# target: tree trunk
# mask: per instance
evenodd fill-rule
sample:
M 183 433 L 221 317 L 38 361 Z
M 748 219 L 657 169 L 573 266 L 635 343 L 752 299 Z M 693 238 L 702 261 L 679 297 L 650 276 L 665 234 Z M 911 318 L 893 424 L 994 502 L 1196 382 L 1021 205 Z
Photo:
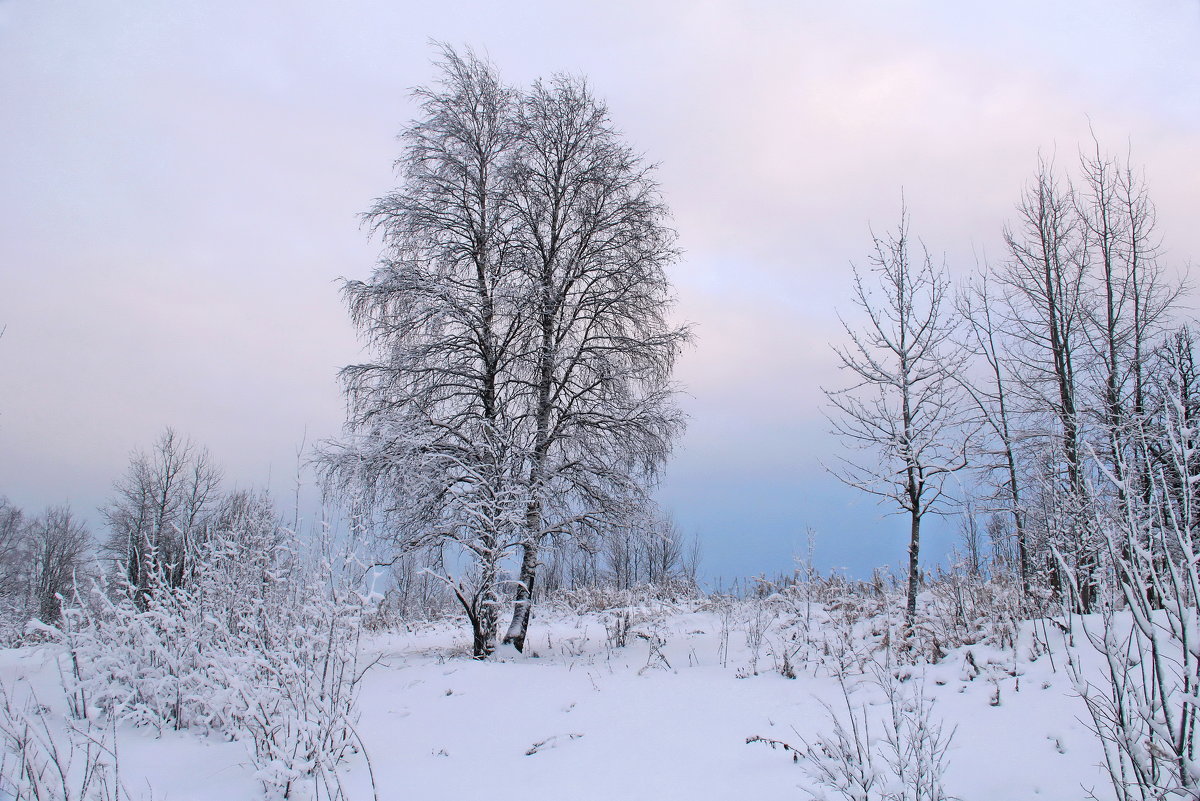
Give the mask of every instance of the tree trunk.
M 543 534 L 543 512 L 542 495 L 551 445 L 550 424 L 552 409 L 551 395 L 554 378 L 554 324 L 553 273 L 548 269 L 542 274 L 540 322 L 540 343 L 537 367 L 538 372 L 536 437 L 529 482 L 532 497 L 526 511 L 526 530 L 521 569 L 513 617 L 504 641 L 522 653 L 532 612 L 534 586 L 538 564 L 538 554 Z
M 909 567 L 907 597 L 905 623 L 906 633 L 911 634 L 913 629 L 916 609 L 916 601 L 919 583 L 919 550 L 921 514 L 916 511 L 911 511 L 911 531 L 909 551 Z
M 479 593 L 470 600 L 466 597 L 461 586 L 452 585 L 454 593 L 467 615 L 472 628 L 473 641 L 472 658 L 479 660 L 487 659 L 495 650 L 498 616 L 498 600 L 495 588 L 495 578 L 493 576 L 482 579 Z
M 498 618 L 495 594 L 491 593 L 491 597 L 481 597 L 479 607 L 471 621 L 473 630 L 473 658 L 479 660 L 487 659 L 495 649 L 495 642 Z
M 1015 456 L 1011 444 L 1006 440 L 1005 445 L 1010 497 L 1012 502 L 1011 512 L 1015 529 L 1018 553 L 1018 568 L 1023 593 L 1026 598 L 1030 597 L 1031 588 L 1029 558 L 1024 523 L 1024 516 L 1020 506 L 1019 491 Z M 1005 424 L 1005 431 L 1007 437 L 1007 424 Z
M 537 574 L 539 545 L 536 541 L 530 540 L 523 545 L 523 556 L 512 621 L 504 639 L 504 644 L 512 644 L 519 652 L 523 652 L 529 624 L 532 616 L 533 597 L 532 593 Z

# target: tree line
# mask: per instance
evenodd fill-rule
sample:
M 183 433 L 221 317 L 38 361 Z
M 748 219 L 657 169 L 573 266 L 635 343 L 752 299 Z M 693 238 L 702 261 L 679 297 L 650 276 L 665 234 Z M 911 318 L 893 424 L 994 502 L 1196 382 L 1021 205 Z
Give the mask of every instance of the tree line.
M 1104 533 L 1128 514 L 1189 513 L 1196 498 L 1198 462 L 1192 452 L 1200 401 L 1194 366 L 1195 334 L 1177 312 L 1184 283 L 1163 261 L 1155 210 L 1143 173 L 1093 140 L 1070 170 L 1043 159 L 1016 203 L 1014 218 L 1003 227 L 1004 253 L 954 285 L 949 274 L 912 236 L 906 209 L 894 231 L 875 236 L 867 270 L 853 270 L 853 298 L 866 324 L 846 324 L 848 345 L 835 347 L 841 365 L 854 379 L 848 386 L 826 390 L 833 428 L 852 449 L 834 472 L 848 484 L 880 497 L 910 519 L 907 616 L 911 624 L 918 591 L 921 522 L 927 514 L 969 513 L 965 527 L 975 543 L 984 532 L 1030 599 L 1069 596 L 1078 612 L 1095 610 L 1113 572 Z
M 297 534 L 285 528 L 273 499 L 267 493 L 250 490 L 222 490 L 222 471 L 206 449 L 167 427 L 148 450 L 133 450 L 125 471 L 114 483 L 111 497 L 99 510 L 108 528 L 99 540 L 67 505 L 53 506 L 32 518 L 7 499 L 0 496 L 0 613 L 4 627 L 3 638 L 6 643 L 20 642 L 30 618 L 51 627 L 59 623 L 64 605 L 76 604 L 91 582 L 104 582 L 115 594 L 128 594 L 140 610 L 146 610 L 152 591 L 183 588 L 194 585 L 205 568 L 207 551 L 217 537 L 234 538 L 248 548 L 269 554 Z

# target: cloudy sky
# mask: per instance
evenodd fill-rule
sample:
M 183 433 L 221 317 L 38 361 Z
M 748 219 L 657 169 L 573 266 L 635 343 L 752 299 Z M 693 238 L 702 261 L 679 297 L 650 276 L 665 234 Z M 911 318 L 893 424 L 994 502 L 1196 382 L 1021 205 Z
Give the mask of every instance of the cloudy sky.
M 148 445 L 167 424 L 208 445 L 233 484 L 288 490 L 299 445 L 337 434 L 343 413 L 334 372 L 359 352 L 337 292 L 337 278 L 366 276 L 379 252 L 358 227 L 357 214 L 394 184 L 395 135 L 415 113 L 408 89 L 432 80 L 430 39 L 475 47 L 518 84 L 562 70 L 587 76 L 632 144 L 655 163 L 686 254 L 673 271 L 680 319 L 695 323 L 699 340 L 679 369 L 691 422 L 660 495 L 686 530 L 702 536 L 708 574 L 730 576 L 787 569 L 809 525 L 817 531 L 817 564 L 859 571 L 901 561 L 906 524 L 836 483 L 820 466 L 837 452 L 821 413 L 821 387 L 842 383 L 828 342 L 839 337 L 835 309 L 849 309 L 849 265 L 867 254 L 870 230 L 895 224 L 903 190 L 916 234 L 960 276 L 984 256 L 1000 256 L 1000 231 L 1041 152 L 1069 167 L 1090 127 L 1114 150 L 1131 149 L 1152 184 L 1169 265 L 1180 270 L 1200 255 L 1200 1 L 1100 2 L 753 2 L 290 2 L 0 0 L 0 327 L 0 492 L 28 510 L 67 500 L 92 521 L 133 448 Z

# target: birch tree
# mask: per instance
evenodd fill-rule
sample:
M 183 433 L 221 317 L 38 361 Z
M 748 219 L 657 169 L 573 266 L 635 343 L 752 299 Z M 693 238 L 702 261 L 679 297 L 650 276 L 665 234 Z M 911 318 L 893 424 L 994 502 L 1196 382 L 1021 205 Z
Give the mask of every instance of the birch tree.
M 914 261 L 906 211 L 894 233 L 874 237 L 868 272 L 853 268 L 853 302 L 865 315 L 865 324 L 858 330 L 842 319 L 850 343 L 833 348 L 854 383 L 844 389 L 826 390 L 834 433 L 859 454 L 843 458 L 834 474 L 848 485 L 875 496 L 908 516 L 910 527 L 905 628 L 912 629 L 919 583 L 919 552 L 922 521 L 927 514 L 941 512 L 947 500 L 946 483 L 951 474 L 967 466 L 964 430 L 964 399 L 959 377 L 964 357 L 952 346 L 955 318 L 948 298 L 949 286 L 944 269 L 935 266 L 924 248 Z
M 347 281 L 344 290 L 352 316 L 373 358 L 341 371 L 348 403 L 347 437 L 325 453 L 332 481 L 381 514 L 401 554 L 446 544 L 467 557 L 468 569 L 443 575 L 474 625 L 477 657 L 491 652 L 506 558 L 520 551 L 515 613 L 504 640 L 523 649 L 542 548 L 550 536 L 576 537 L 632 516 L 648 503 L 647 493 L 683 421 L 673 402 L 670 372 L 688 331 L 667 322 L 671 298 L 664 270 L 678 255 L 652 170 L 615 132 L 605 108 L 580 78 L 557 77 L 520 92 L 505 85 L 487 62 L 442 48 L 440 85 L 418 91 L 423 116 L 403 134 L 402 187 L 376 203 L 366 218 L 385 243 L 386 256 L 368 282 Z
M 652 168 L 625 143 L 610 121 L 607 109 L 582 79 L 560 76 L 527 90 L 520 105 L 520 148 L 513 193 L 520 267 L 527 291 L 528 324 L 524 327 L 521 382 L 525 391 L 523 421 L 530 430 L 527 474 L 529 493 L 515 611 L 505 640 L 522 650 L 528 626 L 541 549 L 547 537 L 636 514 L 648 504 L 647 492 L 684 424 L 669 380 L 677 356 L 690 331 L 670 322 L 671 293 L 665 270 L 679 256 Z
M 515 92 L 501 81 L 494 68 L 479 57 L 442 48 L 440 84 L 416 90 L 423 115 L 400 136 L 405 148 L 397 164 L 403 184 L 375 203 L 364 219 L 385 245 L 384 257 L 368 281 L 346 281 L 342 291 L 371 359 L 340 371 L 348 404 L 347 436 L 324 454 L 331 481 L 381 513 L 387 538 L 397 546 L 399 555 L 448 547 L 468 557 L 467 569 L 457 579 L 441 571 L 473 624 L 475 656 L 486 657 L 495 646 L 500 565 L 509 551 L 524 508 L 521 458 L 513 409 L 513 365 L 524 315 L 512 263 L 511 167 L 516 136 Z

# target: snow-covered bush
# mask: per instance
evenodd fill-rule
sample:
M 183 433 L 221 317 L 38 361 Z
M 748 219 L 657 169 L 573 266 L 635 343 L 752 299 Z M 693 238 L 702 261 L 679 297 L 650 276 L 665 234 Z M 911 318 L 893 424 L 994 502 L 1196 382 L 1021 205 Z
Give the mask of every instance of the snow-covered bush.
M 69 717 L 60 722 L 32 694 L 17 700 L 7 686 L 0 684 L 0 801 L 127 801 L 132 798 L 120 781 L 118 753 L 115 744 L 114 732 L 87 720 L 76 720 Z
M 354 598 L 342 597 L 310 579 L 308 586 L 300 586 L 282 614 L 263 616 L 265 626 L 248 675 L 239 678 L 239 724 L 251 733 L 260 778 L 266 785 L 286 789 L 309 774 L 327 784 L 338 784 L 334 767 L 357 748 L 355 701 L 362 672 L 358 661 L 359 605 Z M 258 684 L 245 685 L 246 677 Z
M 668 582 L 663 584 L 640 584 L 627 588 L 621 588 L 608 584 L 596 584 L 556 590 L 545 602 L 548 606 L 567 610 L 574 614 L 580 615 L 592 612 L 603 612 L 634 608 L 678 610 L 682 605 L 699 598 L 699 593 L 695 586 L 680 582 Z
M 782 618 L 773 647 L 776 662 L 790 672 L 801 661 L 825 661 L 840 645 L 829 642 L 830 631 L 843 632 L 856 643 L 855 650 L 867 654 L 877 651 L 888 652 L 895 661 L 910 663 L 938 663 L 950 650 L 983 642 L 1001 648 L 1013 648 L 1026 603 L 1015 580 L 1007 575 L 981 577 L 956 566 L 924 578 L 912 626 L 905 624 L 905 589 L 884 570 L 877 570 L 870 581 L 854 581 L 835 573 L 828 576 L 798 574 L 792 581 L 766 585 L 771 592 L 758 602 L 779 608 Z M 815 615 L 831 625 L 815 625 Z
M 1017 576 L 1005 573 L 986 577 L 958 566 L 947 571 L 940 570 L 930 582 L 923 597 L 915 627 L 915 637 L 922 642 L 930 657 L 928 661 L 935 662 L 947 651 L 968 645 L 983 643 L 1009 649 L 1015 647 L 1020 623 L 1030 611 L 1030 599 L 1023 596 Z
M 286 798 L 295 783 L 308 776 L 336 786 L 335 765 L 355 746 L 354 703 L 361 672 L 357 657 L 362 614 L 358 595 L 338 587 L 328 560 L 316 549 L 302 550 L 276 522 L 268 498 L 249 499 L 227 527 L 211 532 L 199 550 L 193 581 L 178 587 L 163 579 L 152 581 L 148 591 L 138 597 L 132 588 L 99 586 L 65 609 L 61 632 L 74 666 L 67 685 L 75 708 L 87 718 L 100 714 L 157 728 L 200 729 L 247 742 L 264 785 Z
M 758 742 L 787 751 L 804 769 L 820 789 L 809 794 L 814 801 L 823 801 L 831 795 L 851 801 L 949 801 L 942 781 L 948 765 L 947 753 L 954 735 L 933 714 L 933 701 L 925 693 L 923 681 L 905 681 L 906 674 L 873 662 L 871 679 L 855 683 L 848 676 L 839 676 L 844 710 L 826 706 L 832 730 L 796 746 L 778 740 L 755 736 L 747 739 L 747 743 Z M 859 693 L 882 695 L 882 703 L 855 702 Z
M 778 614 L 774 604 L 760 602 L 752 604 L 746 616 L 745 624 L 746 644 L 749 655 L 749 672 L 758 675 L 758 664 L 768 632 L 774 624 Z
M 1165 504 L 1140 515 L 1136 508 L 1127 509 L 1122 526 L 1101 520 L 1098 527 L 1106 538 L 1116 598 L 1108 600 L 1095 615 L 1072 618 L 1084 636 L 1074 640 L 1080 647 L 1070 652 L 1068 666 L 1077 691 L 1087 705 L 1093 730 L 1103 744 L 1107 771 L 1119 801 L 1157 801 L 1200 798 L 1200 745 L 1196 735 L 1198 700 L 1200 696 L 1200 649 L 1196 646 L 1200 625 L 1200 553 L 1193 538 L 1195 527 L 1164 513 Z M 1072 575 L 1072 589 L 1078 588 L 1078 578 Z M 1098 655 L 1099 670 L 1090 668 Z

